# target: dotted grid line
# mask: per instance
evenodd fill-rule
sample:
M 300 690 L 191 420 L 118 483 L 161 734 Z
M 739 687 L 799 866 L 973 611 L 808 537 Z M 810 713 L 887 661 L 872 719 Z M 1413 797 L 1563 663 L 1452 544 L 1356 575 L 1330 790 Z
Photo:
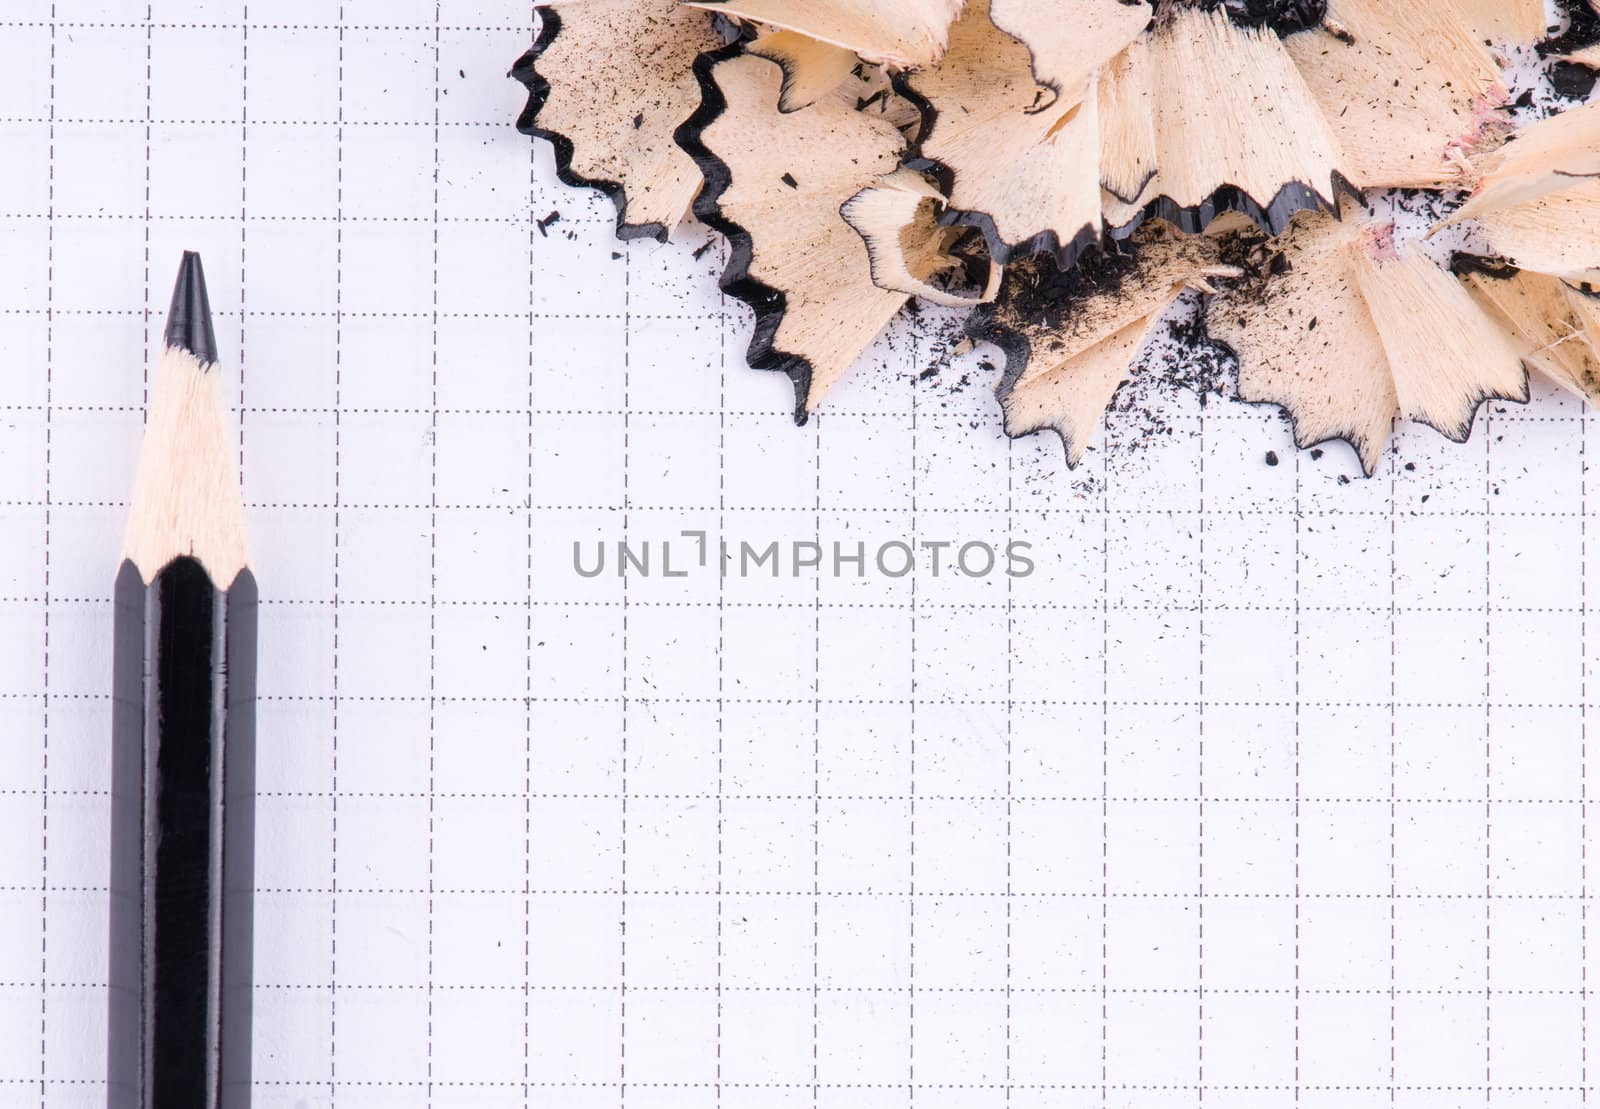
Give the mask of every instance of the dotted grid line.
M 252 223 L 319 224 L 431 224 L 431 218 L 420 216 L 347 214 L 342 221 L 337 213 L 321 214 L 256 212 L 245 217 Z M 147 218 L 141 213 L 96 212 L 58 212 L 54 217 L 57 221 L 116 222 L 137 222 Z M 440 224 L 524 226 L 527 217 L 441 214 Z M 178 223 L 235 222 L 239 217 L 232 213 L 212 214 L 182 212 L 178 213 L 154 213 L 148 218 L 158 222 Z M 561 216 L 561 223 L 610 228 L 614 226 L 614 219 L 573 214 Z M 37 220 L 42 222 L 52 217 L 43 212 L 0 212 L 0 219 L 19 221 Z M 328 121 L 341 134 L 345 126 L 358 126 L 359 120 Z M 139 121 L 108 121 L 108 126 L 131 126 Z M 259 128 L 271 125 L 271 121 L 251 120 L 251 126 Z M 0 120 L 0 126 L 15 125 L 14 121 Z M 238 121 L 220 121 L 230 125 L 237 125 Z M 95 311 L 112 312 L 116 309 L 98 309 Z M 695 318 L 687 313 L 684 318 Z
M 918 605 L 923 609 L 955 611 L 1041 611 L 1098 612 L 1104 607 L 1123 613 L 1178 614 L 1199 612 L 1194 606 L 1122 601 L 1109 605 L 1041 602 L 923 602 Z M 810 610 L 816 606 L 828 611 L 904 609 L 903 603 L 829 602 L 730 600 L 723 607 L 736 610 Z M 1387 605 L 1323 606 L 1313 605 L 1235 605 L 1211 604 L 1207 610 L 1213 613 L 1348 613 L 1385 614 L 1391 610 Z M 339 598 L 340 608 L 425 608 L 430 603 L 424 599 Z M 436 603 L 439 608 L 474 609 L 523 608 L 527 602 L 508 600 L 439 598 Z M 1494 606 L 1490 610 L 1496 614 L 1584 615 L 1583 606 Z M 718 607 L 713 601 L 633 600 L 629 607 L 656 609 L 709 609 Z M 1396 606 L 1397 614 L 1482 614 L 1483 606 L 1418 606 Z M 537 608 L 621 608 L 621 601 L 595 600 L 535 600 L 531 603 Z M 288 608 L 332 608 L 334 599 L 280 597 L 262 600 L 261 605 Z M 58 608 L 108 606 L 113 602 L 105 597 L 51 596 L 51 603 Z M 35 605 L 43 602 L 43 596 L 0 596 L 0 605 Z M 1580 700 L 1566 704 L 1580 708 L 1587 702 Z M 1255 701 L 1242 703 L 1268 705 L 1279 702 Z M 1004 704 L 1004 698 L 996 698 L 993 703 Z
M 340 693 L 341 703 L 392 704 L 521 704 L 530 699 L 519 693 L 508 695 L 372 695 Z M 536 704 L 614 704 L 628 700 L 649 704 L 680 705 L 716 705 L 717 697 L 652 695 L 648 697 L 629 698 L 618 695 L 565 696 L 544 694 L 531 699 Z M 1301 708 L 1380 709 L 1388 708 L 1481 710 L 1484 702 L 1362 701 L 1303 700 Z M 1561 710 L 1577 713 L 1586 707 L 1582 702 L 1495 702 L 1490 707 L 1506 710 Z M 1018 697 L 1013 704 L 1036 707 L 1100 707 L 1101 699 Z M 988 706 L 1004 708 L 1007 698 L 959 697 L 926 698 L 920 703 L 942 706 Z M 1204 703 L 1211 708 L 1294 709 L 1293 701 L 1237 701 L 1212 698 Z M 909 705 L 911 698 L 825 697 L 824 705 L 880 706 Z M 257 696 L 257 703 L 304 704 L 332 701 L 332 694 L 266 694 Z M 750 705 L 805 705 L 809 699 L 803 695 L 771 697 L 726 697 L 726 703 Z M 1111 704 L 1126 708 L 1198 708 L 1199 700 L 1116 700 Z M 51 690 L 52 701 L 98 702 L 111 699 L 108 693 Z M 44 695 L 39 691 L 0 691 L 0 702 L 40 700 Z M 1480 793 L 1473 800 L 1480 805 L 1483 799 Z M 1558 797 L 1549 803 L 1562 803 Z
M 1198 555 L 1197 598 L 1198 625 L 1196 726 L 1198 735 L 1197 818 L 1198 843 L 1196 916 L 1197 920 L 1197 959 L 1198 963 L 1196 1072 L 1197 1100 L 1203 1107 L 1206 1084 L 1205 1071 L 1205 959 L 1206 945 L 1204 908 L 1207 894 L 1205 876 L 1206 805 L 1205 788 L 1206 754 L 1205 714 L 1207 705 L 1205 683 L 1205 601 L 1206 562 L 1205 467 L 1206 451 L 1205 428 L 1206 409 L 1202 405 L 1197 435 L 1198 447 L 1197 481 L 1198 525 L 1196 530 Z
M 885 1082 L 825 1083 L 823 1089 L 850 1091 L 921 1091 L 1004 1091 L 1000 1082 L 930 1082 L 914 1084 Z M 509 1090 L 521 1087 L 519 1079 L 474 1079 L 470 1080 L 439 1080 L 431 1084 L 441 1089 L 460 1090 L 474 1089 Z M 1206 1085 L 1203 1092 L 1226 1093 L 1291 1093 L 1291 1084 L 1218 1083 Z M 1582 1093 L 1580 1086 L 1556 1084 L 1501 1084 L 1490 1088 L 1490 1093 Z M 1196 1089 L 1192 1084 L 1118 1083 L 1111 1087 L 1115 1093 L 1192 1093 Z M 423 1080 L 346 1080 L 339 1085 L 347 1089 L 422 1089 L 430 1085 Z M 538 1089 L 568 1089 L 611 1090 L 616 1083 L 603 1080 L 540 1080 L 529 1084 Z M 1383 1093 L 1390 1087 L 1372 1084 L 1307 1084 L 1303 1090 L 1316 1093 Z M 632 1085 L 649 1090 L 712 1090 L 715 1084 L 705 1081 L 640 1080 Z M 1483 1093 L 1481 1085 L 1407 1084 L 1397 1088 L 1406 1093 Z M 1019 1091 L 1094 1091 L 1100 1087 L 1094 1083 L 1054 1083 L 1018 1082 L 1012 1088 Z M 809 1083 L 731 1081 L 724 1085 L 737 1090 L 808 1090 Z M 253 1085 L 273 1089 L 297 1089 L 323 1085 L 320 1081 L 298 1079 L 259 1079 Z M 103 1079 L 50 1079 L 50 1086 L 73 1087 L 103 1084 Z M 32 1083 L 32 1079 L 0 1078 L 0 1086 Z
M 916 1090 L 917 974 L 917 912 L 918 896 L 916 866 L 917 787 L 917 715 L 918 683 L 917 649 L 918 605 L 917 575 L 911 575 L 909 602 L 910 636 L 909 648 L 910 694 L 908 701 L 909 807 L 908 892 L 908 1101 L 914 1107 Z M 910 412 L 910 512 L 909 535 L 914 550 L 919 541 L 917 506 L 919 458 L 917 393 L 913 391 Z M 909 368 L 914 375 L 918 371 L 918 349 L 916 329 L 912 327 L 908 344 Z
M 621 667 L 620 799 L 619 858 L 620 871 L 619 940 L 619 1030 L 618 1092 L 620 1109 L 627 1109 L 627 924 L 628 886 L 627 880 L 629 704 L 630 700 L 629 648 L 630 644 L 629 609 L 630 597 L 628 577 L 623 576 L 622 584 L 620 659 Z M 621 528 L 624 544 L 628 542 L 631 508 L 631 400 L 632 396 L 631 337 L 631 252 L 624 250 L 623 255 L 623 475 Z
M 214 309 L 213 318 L 332 319 L 336 314 L 345 319 L 386 319 L 430 321 L 434 318 L 526 321 L 527 313 L 519 311 L 437 311 L 282 309 Z M 631 415 L 713 417 L 723 415 L 790 419 L 788 407 L 748 408 L 663 408 L 634 406 Z M 909 413 L 901 411 L 830 406 L 826 414 L 839 419 L 898 422 L 909 428 Z M 629 307 L 625 314 L 632 320 L 687 320 L 713 323 L 724 318 L 714 313 L 654 311 Z M 86 308 L 59 306 L 48 310 L 58 317 L 146 316 L 147 308 Z M 1498 424 L 1581 424 L 1582 417 L 1497 413 Z M 332 407 L 314 405 L 234 406 L 229 411 L 299 414 L 332 414 Z M 539 320 L 623 320 L 624 312 L 537 311 L 534 315 Z M 523 416 L 522 407 L 440 405 L 439 412 L 449 414 Z M 534 408 L 534 414 L 623 416 L 620 408 L 569 406 Z M 1105 509 L 1116 515 L 1198 515 L 1200 510 L 1180 507 L 1145 508 L 1132 505 Z M 969 412 L 954 410 L 919 413 L 921 421 L 937 425 L 968 426 L 973 418 Z M 1208 410 L 1208 419 L 1215 422 L 1261 424 L 1262 413 L 1245 406 L 1237 412 Z M 433 407 L 382 406 L 346 406 L 344 412 L 382 415 L 425 414 Z M 1209 511 L 1212 516 L 1290 514 L 1291 509 L 1266 506 L 1247 508 L 1234 506 Z M 1384 509 L 1301 508 L 1304 515 L 1385 515 Z M 59 411 L 90 412 L 134 411 L 135 405 L 59 404 Z M 1478 516 L 1488 512 L 1462 506 L 1443 510 L 1409 510 L 1416 515 Z M 1080 505 L 1067 508 L 1028 507 L 1027 512 L 1099 514 L 1097 509 Z M 44 316 L 46 308 L 0 306 L 0 316 Z M 1575 516 L 1575 512 L 1526 511 L 1496 506 L 1496 516 L 1548 515 Z M 38 403 L 0 403 L 0 411 L 41 411 Z M 1352 489 L 1366 489 L 1369 478 L 1348 481 Z M 259 222 L 260 217 L 247 216 L 244 222 Z M 526 220 L 505 220 L 520 227 Z M 1185 418 L 1174 414 L 1170 419 L 1181 423 Z M 440 225 L 453 221 L 441 216 Z M 359 222 L 356 216 L 342 222 Z
M 248 395 L 246 385 L 247 363 L 247 321 L 249 317 L 247 273 L 248 256 L 249 140 L 249 47 L 248 0 L 241 0 L 245 21 L 241 29 L 241 110 L 239 120 L 235 121 L 239 129 L 240 171 L 239 233 L 240 255 L 238 283 L 240 306 L 237 316 L 239 323 L 239 358 L 238 362 L 239 404 L 238 458 L 242 493 L 247 497 L 249 488 L 246 478 L 245 454 Z
M 585 512 L 622 514 L 627 511 L 701 513 L 714 516 L 719 510 L 731 513 L 814 513 L 809 506 L 744 504 L 715 505 L 658 503 L 636 500 L 626 506 L 619 503 L 544 503 L 531 506 L 535 512 Z M 366 511 L 458 512 L 471 511 L 517 512 L 529 507 L 519 500 L 494 502 L 375 502 L 344 499 L 342 508 Z M 252 510 L 291 510 L 330 513 L 336 506 L 330 501 L 263 501 L 246 498 L 245 507 Z M 827 510 L 834 515 L 860 514 L 889 516 L 910 513 L 909 504 L 890 505 L 841 505 Z M 970 515 L 1003 518 L 1004 510 L 967 506 L 924 506 L 922 512 L 944 516 Z M 63 498 L 49 501 L 55 508 L 82 509 L 126 509 L 127 501 Z M 1199 512 L 1173 509 L 1118 509 L 1111 514 L 1115 517 L 1200 518 Z M 1017 514 L 1045 520 L 1055 518 L 1097 516 L 1091 508 L 1039 509 L 1017 509 Z M 1498 519 L 1542 519 L 1579 520 L 1584 514 L 1574 512 L 1497 511 L 1492 514 Z M 1306 518 L 1381 518 L 1388 515 L 1384 510 L 1339 511 L 1306 511 Z M 1207 513 L 1210 519 L 1237 517 L 1287 518 L 1290 511 L 1265 509 Z M 1402 515 L 1417 519 L 1475 519 L 1489 514 L 1474 511 L 1406 512 Z M 663 525 L 661 531 L 642 536 L 633 552 L 637 557 L 646 542 L 683 541 Z M 43 508 L 47 502 L 41 498 L 0 498 L 0 508 Z M 1430 610 L 1482 613 L 1482 604 L 1467 606 L 1432 606 Z M 1384 606 L 1318 606 L 1332 611 L 1363 610 L 1384 611 Z M 416 415 L 452 415 L 451 409 L 416 409 Z M 525 417 L 523 410 L 465 413 Z M 730 552 L 737 557 L 742 536 L 727 536 Z M 870 534 L 864 538 L 869 560 L 875 557 L 874 540 Z M 1573 606 L 1553 606 L 1530 611 L 1577 611 Z M 834 536 L 848 552 L 847 535 Z M 1228 607 L 1258 609 L 1264 606 L 1233 605 Z M 349 416 L 359 410 L 346 408 L 342 413 Z M 54 410 L 57 414 L 68 410 L 58 405 Z M 1282 611 L 1293 606 L 1275 606 Z M 139 411 L 130 405 L 125 411 Z M 992 577 L 1004 572 L 997 568 Z M 1093 604 L 1076 606 L 1092 609 Z M 562 413 L 538 412 L 534 415 Z
M 721 986 L 724 993 L 773 996 L 809 994 L 810 985 L 732 983 Z M 715 996 L 719 988 L 715 982 L 699 984 L 657 984 L 629 982 L 630 992 L 658 994 L 702 994 Z M 1015 985 L 1009 994 L 1033 996 L 1099 996 L 1099 985 L 1060 986 Z M 1387 998 L 1388 987 L 1305 987 L 1300 992 L 1305 997 Z M 528 989 L 541 994 L 608 994 L 620 990 L 617 984 L 534 983 Z M 1291 987 L 1234 987 L 1207 985 L 1206 994 L 1245 997 L 1273 997 L 1293 1000 L 1296 991 Z M 523 993 L 522 984 L 451 983 L 435 982 L 434 991 L 462 994 Z M 1585 997 L 1582 988 L 1501 987 L 1494 991 L 1497 996 L 1540 998 Z M 1482 986 L 1403 988 L 1398 992 L 1406 997 L 1481 998 Z M 822 986 L 822 992 L 832 995 L 904 996 L 905 986 L 896 984 L 875 985 Z M 944 986 L 923 984 L 919 988 L 923 993 L 954 996 L 977 995 L 1005 998 L 1008 992 L 1004 986 Z M 374 994 L 425 992 L 426 983 L 343 983 L 341 990 Z M 1113 995 L 1134 997 L 1195 995 L 1198 987 L 1129 987 L 1111 987 Z M 325 982 L 255 984 L 254 989 L 261 992 L 296 994 L 326 991 Z M 110 988 L 106 982 L 50 981 L 49 988 L 66 991 L 95 991 Z M 0 983 L 0 989 L 38 988 L 37 981 Z M 741 1084 L 736 1081 L 723 1082 L 730 1088 Z M 32 1084 L 35 1078 L 12 1080 Z M 304 1085 L 323 1084 L 309 1078 Z
M 41 699 L 41 781 L 43 788 L 40 823 L 39 1064 L 38 1078 L 41 1109 L 47 1105 L 49 1025 L 48 984 L 49 979 L 50 881 L 49 825 L 51 702 L 50 676 L 51 634 L 51 547 L 52 533 L 51 478 L 53 470 L 53 421 L 55 326 L 55 223 L 47 222 L 46 330 L 45 493 L 42 581 L 43 605 L 43 637 Z M 56 38 L 54 19 L 57 7 L 51 3 L 49 74 L 49 145 L 47 169 L 47 201 L 53 212 L 55 191 Z
M 344 201 L 345 31 L 345 8 L 342 0 L 338 6 L 336 97 L 338 123 L 335 148 L 335 195 L 337 220 L 335 225 L 334 437 L 334 502 L 332 548 L 333 575 L 331 685 L 331 779 L 330 850 L 329 1055 L 328 1091 L 330 1102 L 338 1096 L 338 1008 L 339 994 L 338 933 L 339 875 L 339 773 L 340 708 L 339 693 L 341 590 L 343 404 L 342 377 L 343 361 Z
M 150 333 L 152 292 L 151 271 L 152 201 L 153 66 L 153 33 L 152 29 L 153 3 L 147 2 L 145 14 L 145 57 L 143 182 L 144 202 L 143 211 L 138 217 L 142 222 L 144 267 L 142 303 L 144 350 L 140 412 L 143 419 L 148 408 L 151 358 Z
M 436 0 L 434 8 L 433 47 L 433 116 L 432 145 L 433 163 L 431 292 L 432 319 L 430 357 L 431 364 L 430 471 L 430 499 L 434 508 L 430 516 L 429 579 L 429 695 L 437 692 L 438 498 L 439 359 L 440 235 L 439 229 L 441 149 L 440 104 L 441 93 L 440 34 L 441 4 Z M 426 1046 L 427 1104 L 432 1109 L 435 1086 L 434 1035 L 435 910 L 436 782 L 437 698 L 430 696 L 428 735 L 428 834 L 427 855 L 428 891 L 427 910 L 427 1013 Z
M 523 976 L 522 989 L 522 1093 L 524 1109 L 529 1109 L 532 1078 L 532 952 L 533 740 L 534 583 L 535 433 L 534 428 L 537 334 L 537 255 L 539 235 L 535 210 L 537 199 L 537 146 L 529 143 L 527 235 L 528 243 L 528 311 L 527 418 L 525 581 L 525 638 L 523 804 L 523 890 L 522 913 Z M 530 27 L 538 23 L 538 13 L 530 4 L 529 13 Z
M 812 1001 L 811 1042 L 811 1098 L 813 1109 L 818 1106 L 820 1099 L 820 941 L 821 887 L 820 851 L 821 803 L 821 721 L 823 700 L 820 670 L 823 601 L 820 574 L 813 581 L 812 763 L 812 825 L 811 829 L 812 873 L 811 929 L 812 933 L 811 970 Z M 821 535 L 823 430 L 824 416 L 813 415 L 813 467 L 814 527 L 817 535 Z
M 1109 687 L 1110 633 L 1110 558 L 1109 502 L 1112 480 L 1107 473 L 1101 487 L 1101 587 L 1100 598 L 1101 630 L 1101 746 L 1100 833 L 1101 864 L 1100 901 L 1100 1097 L 1101 1109 L 1110 1109 L 1109 1045 L 1110 1035 L 1109 999 L 1110 825 L 1109 821 L 1110 743 L 1110 719 L 1112 702 Z M 1113 427 L 1108 422 L 1104 430 L 1109 449 L 1113 434 Z
M 242 318 L 331 319 L 335 313 L 331 310 L 303 309 L 276 309 L 246 310 L 214 309 L 212 314 L 215 319 Z M 433 311 L 368 310 L 342 312 L 346 319 L 379 319 L 431 321 L 436 315 Z M 62 307 L 54 310 L 56 316 L 88 317 L 141 316 L 144 310 L 136 308 L 115 309 Z M 520 312 L 460 311 L 441 310 L 437 314 L 439 319 L 489 319 L 522 322 L 526 316 Z M 539 318 L 556 319 L 621 320 L 619 313 L 597 312 L 544 312 Z M 637 318 L 656 320 L 707 320 L 711 318 L 702 315 L 664 312 L 639 312 Z M 46 309 L 32 308 L 0 307 L 0 316 L 44 316 Z M 892 416 L 896 414 L 861 412 L 859 417 Z M 596 414 L 621 415 L 617 410 L 595 409 Z M 521 409 L 501 409 L 504 414 L 520 414 Z M 38 406 L 10 405 L 13 410 Z M 778 415 L 777 408 L 761 414 Z M 431 409 L 414 409 L 410 411 L 431 411 Z M 329 411 L 325 409 L 309 409 L 313 411 Z M 378 411 L 407 411 L 402 409 Z
M 245 22 L 204 22 L 162 21 L 152 24 L 156 30 L 271 30 L 336 32 L 341 29 L 368 32 L 382 31 L 395 32 L 437 31 L 452 32 L 525 31 L 526 27 L 517 24 L 481 25 L 436 23 L 420 24 L 352 24 Z M 23 20 L 0 20 L 0 29 L 13 29 L 55 27 L 65 29 L 110 30 L 145 29 L 147 22 L 89 21 L 52 21 L 47 22 Z
M 1006 692 L 1005 733 L 1005 826 L 1004 831 L 1006 898 L 1004 903 L 1005 949 L 1004 1079 L 1006 1084 L 1005 1101 L 1008 1106 L 1012 1103 L 1013 1061 L 1013 890 L 1014 777 L 1013 758 L 1014 730 L 1014 664 L 1015 656 L 1013 579 L 1006 578 L 1006 659 L 1005 674 Z M 1006 536 L 1009 542 L 1012 535 L 1014 486 L 1014 440 L 1008 437 L 1005 444 L 1006 458 Z
M 1388 819 L 1389 928 L 1388 965 L 1389 993 L 1388 1028 L 1388 1073 L 1389 1101 L 1392 1108 L 1397 1100 L 1397 1077 L 1398 1010 L 1396 987 L 1398 976 L 1397 945 L 1398 923 L 1397 865 L 1398 847 L 1398 806 L 1396 801 L 1398 784 L 1398 613 L 1397 496 L 1398 462 L 1396 453 L 1392 449 L 1387 452 L 1389 477 L 1388 521 L 1389 525 L 1389 721 L 1388 777 L 1389 793 Z M 1390 433 L 1392 437 L 1399 422 L 1392 418 Z
M 1060 804 L 1164 805 L 1191 806 L 1199 802 L 1197 797 L 1180 795 L 1093 795 L 1008 793 L 968 794 L 922 791 L 916 796 L 923 801 L 1005 805 Z M 1322 806 L 1352 805 L 1385 806 L 1391 804 L 1410 807 L 1461 805 L 1482 806 L 1481 796 L 1391 798 L 1387 796 L 1370 797 L 1245 795 L 1235 796 L 1208 794 L 1205 800 L 1209 806 L 1293 806 L 1297 800 L 1303 805 Z M 806 801 L 908 803 L 910 794 L 806 792 L 792 793 L 724 791 L 724 801 Z M 326 790 L 261 790 L 256 797 L 290 800 L 344 799 L 421 800 L 431 795 L 423 791 L 342 790 L 336 794 Z M 109 797 L 108 789 L 36 788 L 0 788 L 0 796 Z M 1570 807 L 1581 810 L 1588 802 L 1581 798 L 1496 798 L 1490 803 L 1498 807 Z M 522 800 L 523 791 L 435 790 L 431 796 L 442 799 Z M 715 802 L 716 793 L 672 792 L 630 790 L 628 796 L 634 800 Z M 535 800 L 621 800 L 620 792 L 592 791 L 535 791 L 528 795 Z M 40 889 L 36 886 L 0 885 L 0 889 Z
M 817 896 L 834 899 L 902 901 L 910 897 L 931 901 L 969 899 L 977 901 L 1006 898 L 1003 888 L 991 890 L 923 888 L 913 892 L 905 890 L 855 889 L 824 890 L 814 895 L 810 889 L 732 888 L 723 890 L 725 897 L 758 897 L 778 899 L 805 899 Z M 1014 891 L 1014 897 L 1026 898 L 1095 901 L 1104 896 L 1121 901 L 1197 901 L 1193 889 L 1172 891 L 1114 890 L 1105 895 L 1095 888 L 1072 890 L 1022 888 Z M 1581 894 L 1577 892 L 1493 893 L 1492 901 L 1577 905 Z M 1441 902 L 1482 902 L 1484 895 L 1478 891 L 1425 891 L 1397 893 L 1396 899 L 1416 903 Z M 1205 900 L 1239 902 L 1278 901 L 1293 903 L 1292 891 L 1206 891 Z M 520 885 L 501 887 L 446 886 L 436 884 L 435 891 L 441 895 L 463 895 L 516 899 L 524 893 Z M 649 888 L 629 886 L 626 892 L 630 898 L 714 898 L 717 891 L 691 888 Z M 1306 901 L 1389 901 L 1387 890 L 1366 891 L 1305 891 L 1300 896 Z M 534 895 L 617 898 L 623 893 L 620 886 L 591 888 L 533 887 Z M 343 886 L 342 893 L 391 896 L 423 896 L 430 892 L 427 888 L 351 885 Z M 327 885 L 309 886 L 258 886 L 257 894 L 290 896 L 327 895 Z M 49 892 L 109 892 L 104 885 L 49 884 Z M 35 884 L 0 885 L 0 893 L 40 893 L 42 888 Z M 1482 996 L 1482 985 L 1467 991 L 1472 996 Z M 1208 985 L 1205 992 L 1218 992 Z M 1511 992 L 1496 988 L 1495 993 Z
M 1294 898 L 1293 913 L 1293 1063 L 1294 1103 L 1299 1106 L 1302 1095 L 1302 873 L 1301 869 L 1302 721 L 1302 630 L 1301 622 L 1302 560 L 1302 519 L 1299 513 L 1302 491 L 1302 461 L 1300 453 L 1295 451 L 1293 472 L 1294 490 L 1293 643 L 1293 692 L 1294 704 L 1293 727 L 1293 825 L 1292 838 Z
M 1483 686 L 1484 716 L 1483 754 L 1484 766 L 1484 854 L 1483 858 L 1484 908 L 1483 952 L 1484 964 L 1484 1098 L 1486 1104 L 1492 1101 L 1491 1087 L 1493 1071 L 1493 928 L 1492 895 L 1494 876 L 1492 843 L 1493 791 L 1492 612 L 1489 601 L 1493 591 L 1493 476 L 1492 461 L 1493 427 L 1492 412 L 1486 411 L 1483 418 L 1484 466 L 1484 570 L 1485 598 L 1483 606 L 1483 641 L 1484 663 Z
M 1588 729 L 1589 716 L 1586 708 L 1579 708 L 1579 804 L 1580 836 L 1579 840 L 1580 924 L 1579 1078 L 1581 1103 L 1587 1106 L 1589 1099 L 1588 1035 L 1589 915 Z M 1590 671 L 1588 656 L 1588 556 L 1586 514 L 1580 518 L 1580 650 L 1579 655 L 1580 699 L 1587 703 Z M 1588 510 L 1587 449 L 1589 421 L 1585 420 L 1579 424 L 1579 460 L 1580 506 L 1585 514 Z
M 726 581 L 718 576 L 716 675 L 718 705 L 716 721 L 716 881 L 719 896 L 716 905 L 716 986 L 717 990 L 715 1040 L 716 1105 L 720 1109 L 723 1103 L 723 1072 L 724 902 L 721 895 L 724 887 L 725 741 L 725 649 Z M 727 420 L 726 295 L 719 287 L 718 368 L 718 535 L 726 529 L 725 508 L 727 497 Z M 728 259 L 728 247 L 724 244 L 718 249 L 725 268 Z M 814 668 L 820 667 L 820 654 L 814 641 Z

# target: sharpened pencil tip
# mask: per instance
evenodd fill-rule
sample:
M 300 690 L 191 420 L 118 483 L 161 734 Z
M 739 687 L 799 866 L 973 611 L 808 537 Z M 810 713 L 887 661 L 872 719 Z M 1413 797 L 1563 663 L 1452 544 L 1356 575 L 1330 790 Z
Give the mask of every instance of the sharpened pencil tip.
M 191 352 L 202 366 L 214 364 L 218 361 L 217 348 L 204 274 L 199 253 L 185 250 L 175 286 L 165 332 L 166 347 Z

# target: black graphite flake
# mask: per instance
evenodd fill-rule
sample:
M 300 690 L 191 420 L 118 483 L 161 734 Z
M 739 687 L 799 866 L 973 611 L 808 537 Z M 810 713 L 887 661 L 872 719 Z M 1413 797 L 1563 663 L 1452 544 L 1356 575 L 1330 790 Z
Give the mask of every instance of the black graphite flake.
M 1316 28 L 1322 24 L 1327 14 L 1328 0 L 1191 0 L 1195 5 L 1207 10 L 1223 9 L 1235 24 L 1254 28 L 1265 27 L 1282 36 Z

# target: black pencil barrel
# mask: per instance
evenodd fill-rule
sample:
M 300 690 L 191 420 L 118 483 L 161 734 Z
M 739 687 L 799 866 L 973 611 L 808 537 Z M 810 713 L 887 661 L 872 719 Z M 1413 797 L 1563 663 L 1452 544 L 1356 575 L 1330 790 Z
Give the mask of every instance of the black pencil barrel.
M 147 586 L 132 561 L 122 564 L 115 591 L 108 1109 L 230 1109 L 248 1105 L 250 1088 L 250 1012 L 254 833 L 256 584 L 246 569 L 223 591 L 192 557 L 169 562 Z

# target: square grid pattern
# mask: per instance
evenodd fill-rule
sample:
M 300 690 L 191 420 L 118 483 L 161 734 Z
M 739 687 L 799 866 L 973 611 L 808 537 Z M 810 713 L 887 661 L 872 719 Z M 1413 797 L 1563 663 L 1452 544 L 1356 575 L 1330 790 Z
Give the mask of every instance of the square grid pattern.
M 532 15 L 499 0 L 9 0 L 0 39 L 0 772 L 0 1104 L 68 1106 L 103 1103 L 110 584 L 166 294 L 181 248 L 201 249 L 208 265 L 263 596 L 255 1072 L 257 1105 L 822 1106 L 1582 1106 L 1589 1097 L 1588 675 L 1586 414 L 1544 387 L 1528 409 L 1494 405 L 1464 448 L 1406 427 L 1379 477 L 1361 481 L 1345 448 L 1295 453 L 1283 419 L 1265 410 L 1163 397 L 1170 434 L 1146 442 L 1137 416 L 1115 415 L 1083 472 L 1068 475 L 1053 442 L 1003 440 L 979 351 L 924 379 L 933 325 L 897 325 L 809 427 L 789 424 L 787 384 L 742 366 L 749 316 L 715 291 L 721 249 L 692 227 L 668 245 L 613 243 L 609 204 L 555 182 L 549 151 L 510 129 L 522 92 L 502 74 L 532 37 Z M 738 542 L 1031 541 L 1033 576 L 631 576 L 574 574 L 573 543 L 669 540 L 688 529 Z

